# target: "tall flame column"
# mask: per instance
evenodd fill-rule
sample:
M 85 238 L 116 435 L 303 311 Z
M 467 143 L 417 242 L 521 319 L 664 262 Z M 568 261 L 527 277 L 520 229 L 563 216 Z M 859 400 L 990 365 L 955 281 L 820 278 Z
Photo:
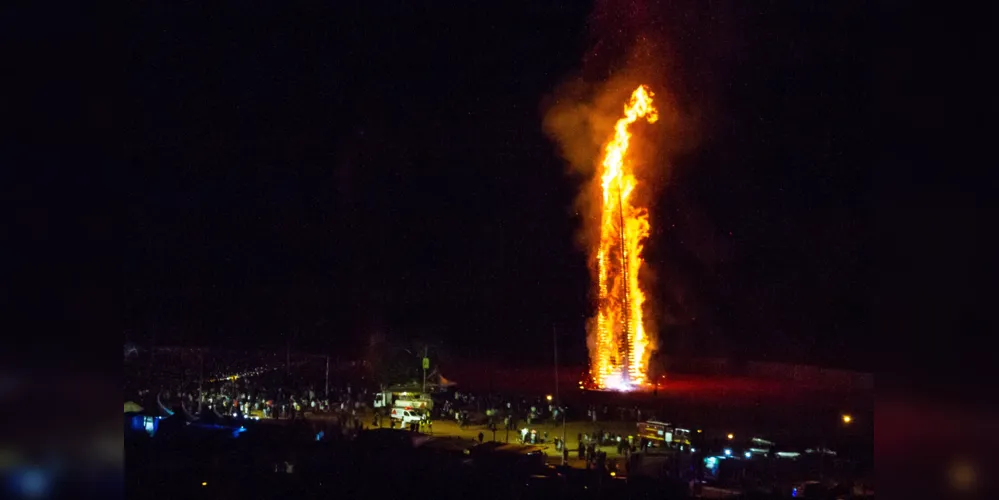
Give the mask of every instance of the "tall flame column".
M 639 286 L 638 275 L 642 265 L 641 252 L 650 230 L 647 208 L 636 203 L 632 196 L 638 182 L 634 174 L 628 152 L 632 135 L 628 128 L 640 118 L 654 124 L 659 117 L 652 103 L 652 94 L 643 84 L 633 92 L 624 110 L 624 116 L 616 122 L 613 136 L 605 146 L 600 175 L 602 198 L 599 247 L 596 252 L 598 307 L 596 322 L 596 340 L 591 356 L 591 375 L 596 386 L 602 389 L 629 390 L 645 384 L 649 352 L 642 311 L 645 295 Z

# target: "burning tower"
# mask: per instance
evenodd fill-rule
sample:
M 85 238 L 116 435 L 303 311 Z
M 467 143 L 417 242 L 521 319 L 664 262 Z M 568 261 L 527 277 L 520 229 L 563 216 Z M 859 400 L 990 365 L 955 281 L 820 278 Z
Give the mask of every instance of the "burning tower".
M 639 284 L 639 272 L 642 267 L 641 253 L 650 229 L 648 208 L 639 203 L 633 195 L 638 182 L 633 170 L 633 160 L 628 156 L 632 134 L 628 128 L 640 119 L 654 124 L 659 117 L 652 101 L 653 94 L 642 84 L 632 94 L 624 109 L 624 115 L 615 124 L 613 135 L 603 149 L 603 159 L 598 170 L 602 195 L 598 248 L 594 253 L 598 302 L 597 315 L 590 323 L 590 335 L 595 337 L 590 354 L 591 361 L 590 370 L 591 382 L 597 388 L 615 390 L 633 390 L 646 384 L 650 342 L 643 321 L 643 306 L 646 296 Z

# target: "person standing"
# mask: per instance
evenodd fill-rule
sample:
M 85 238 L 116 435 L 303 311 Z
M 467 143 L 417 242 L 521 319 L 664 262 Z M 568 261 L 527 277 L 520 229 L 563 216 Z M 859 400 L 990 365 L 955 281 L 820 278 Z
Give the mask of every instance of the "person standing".
M 480 431 L 478 434 L 478 440 L 480 444 L 483 443 L 484 439 L 484 434 Z

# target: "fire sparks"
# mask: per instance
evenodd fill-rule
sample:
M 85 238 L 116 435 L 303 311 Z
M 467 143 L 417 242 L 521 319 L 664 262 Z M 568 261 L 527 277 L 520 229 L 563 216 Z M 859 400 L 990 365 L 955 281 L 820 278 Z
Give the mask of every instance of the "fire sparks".
M 604 156 L 599 173 L 602 191 L 600 238 L 596 256 L 598 296 L 598 308 L 596 320 L 596 341 L 591 353 L 591 375 L 594 385 L 600 389 L 631 390 L 646 384 L 650 340 L 646 333 L 643 321 L 643 307 L 645 295 L 639 285 L 639 271 L 642 266 L 641 252 L 650 232 L 648 208 L 637 203 L 632 195 L 638 183 L 628 153 L 632 135 L 628 128 L 641 118 L 652 124 L 658 120 L 658 114 L 652 103 L 652 94 L 643 84 L 635 90 L 624 109 L 624 116 L 616 122 L 613 136 L 604 148 Z

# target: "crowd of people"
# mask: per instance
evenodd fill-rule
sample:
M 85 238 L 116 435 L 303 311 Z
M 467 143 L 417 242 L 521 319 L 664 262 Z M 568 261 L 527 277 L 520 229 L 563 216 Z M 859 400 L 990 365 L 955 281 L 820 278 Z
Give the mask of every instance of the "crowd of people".
M 403 423 L 389 417 L 388 408 L 372 412 L 374 396 L 379 389 L 357 380 L 341 380 L 328 385 L 321 380 L 309 379 L 292 370 L 263 366 L 255 368 L 245 368 L 237 375 L 227 375 L 223 371 L 209 377 L 189 377 L 185 380 L 165 379 L 158 386 L 150 381 L 135 399 L 146 406 L 155 404 L 171 411 L 179 408 L 192 417 L 214 414 L 220 417 L 243 417 L 296 420 L 311 414 L 336 422 L 341 431 L 371 427 L 402 428 Z M 479 393 L 461 389 L 433 394 L 434 403 L 418 422 L 405 422 L 411 430 L 432 434 L 434 420 L 453 420 L 459 428 L 482 427 L 478 440 L 483 441 L 484 434 L 501 430 L 521 443 L 552 446 L 567 458 L 574 450 L 579 458 L 595 464 L 600 457 L 599 447 L 616 446 L 620 456 L 627 457 L 639 446 L 635 436 L 611 434 L 602 430 L 577 435 L 575 446 L 566 442 L 554 428 L 564 420 L 579 420 L 584 417 L 595 425 L 607 421 L 640 421 L 654 413 L 638 406 L 627 407 L 559 405 L 551 396 L 542 397 L 495 393 Z
M 145 408 L 159 408 L 161 413 L 184 412 L 193 417 L 208 415 L 265 418 L 281 418 L 296 419 L 308 413 L 334 415 L 338 420 L 347 422 L 360 417 L 371 403 L 367 388 L 357 389 L 350 383 L 321 385 L 286 366 L 276 368 L 268 366 L 231 368 L 194 374 L 190 368 L 184 366 L 169 373 L 140 366 L 131 373 L 126 372 L 125 399 L 135 401 Z
M 389 416 L 391 401 L 383 408 L 375 408 L 375 393 L 385 391 L 358 377 L 343 376 L 326 383 L 322 375 L 307 374 L 282 366 L 216 373 L 211 376 L 205 375 L 169 378 L 135 377 L 126 380 L 126 401 L 133 400 L 145 408 L 167 410 L 161 413 L 182 413 L 178 417 L 196 417 L 203 422 L 247 417 L 290 420 L 290 425 L 270 426 L 263 422 L 256 423 L 267 427 L 292 429 L 299 438 L 317 442 L 345 442 L 366 434 L 363 429 L 404 427 L 403 422 Z M 510 441 L 547 447 L 549 456 L 553 448 L 568 463 L 602 473 L 632 470 L 632 463 L 646 455 L 640 453 L 647 443 L 641 440 L 633 423 L 655 419 L 662 409 L 637 406 L 583 405 L 573 398 L 568 402 L 547 396 L 471 391 L 465 389 L 431 390 L 433 403 L 418 421 L 404 421 L 411 431 L 433 435 L 434 421 L 453 421 L 483 443 L 491 431 L 493 441 Z M 182 418 L 161 420 L 159 433 L 169 434 L 171 421 L 181 429 Z M 561 426 L 564 421 L 575 422 L 574 434 L 565 439 Z M 279 462 L 290 472 L 297 461 Z M 496 432 L 501 429 L 507 432 L 497 438 Z

